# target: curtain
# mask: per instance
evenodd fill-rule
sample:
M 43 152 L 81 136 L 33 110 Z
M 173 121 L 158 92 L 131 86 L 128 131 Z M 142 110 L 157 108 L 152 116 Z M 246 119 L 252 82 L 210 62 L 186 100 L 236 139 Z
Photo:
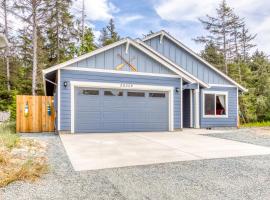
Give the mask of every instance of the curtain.
M 217 96 L 219 100 L 219 101 L 224 109 L 225 109 L 225 96 L 223 95 L 221 96 Z

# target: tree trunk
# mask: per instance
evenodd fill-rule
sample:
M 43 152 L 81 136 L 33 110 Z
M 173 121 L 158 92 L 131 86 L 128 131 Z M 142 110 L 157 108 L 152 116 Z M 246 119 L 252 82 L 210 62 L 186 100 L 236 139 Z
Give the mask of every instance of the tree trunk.
M 7 80 L 7 88 L 9 92 L 10 90 L 10 69 L 9 54 L 9 47 L 8 45 L 5 51 L 5 58 L 6 64 Z M 7 14 L 7 9 L 6 0 L 3 0 L 4 17 L 5 25 L 5 36 L 8 40 L 8 29 Z
M 85 4 L 84 0 L 82 2 L 82 33 L 81 46 L 85 45 L 83 44 L 84 42 L 84 30 L 85 26 L 84 28 L 85 18 Z
M 32 9 L 33 7 L 33 31 L 32 35 L 33 51 L 33 62 L 32 79 L 32 95 L 36 95 L 36 91 L 37 83 L 36 84 L 37 78 L 37 29 L 36 8 L 36 2 L 37 1 L 33 0 Z
M 57 16 L 56 23 L 57 23 L 56 27 L 57 31 L 56 29 L 57 34 L 56 32 L 57 37 L 56 35 L 57 39 L 57 47 L 56 51 L 57 57 L 57 64 L 59 63 L 60 59 L 60 45 L 59 30 L 59 23 L 60 25 L 59 20 L 59 9 L 58 11 L 59 5 L 58 0 L 56 2 L 56 18 Z

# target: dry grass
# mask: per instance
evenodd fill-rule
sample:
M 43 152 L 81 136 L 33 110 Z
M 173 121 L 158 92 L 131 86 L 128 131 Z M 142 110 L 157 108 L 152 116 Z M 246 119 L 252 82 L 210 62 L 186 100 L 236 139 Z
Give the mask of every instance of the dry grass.
M 1 125 L 0 128 L 0 187 L 3 187 L 15 181 L 35 181 L 45 173 L 47 173 L 49 168 L 48 167 L 46 153 L 46 144 L 40 142 L 32 139 L 21 139 L 17 134 L 13 132 L 12 128 L 10 128 L 6 125 Z

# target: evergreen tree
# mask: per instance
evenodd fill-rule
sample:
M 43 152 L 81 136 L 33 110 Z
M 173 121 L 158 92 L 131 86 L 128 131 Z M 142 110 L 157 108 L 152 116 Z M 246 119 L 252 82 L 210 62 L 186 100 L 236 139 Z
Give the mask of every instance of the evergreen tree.
M 242 23 L 236 15 L 234 14 L 233 9 L 228 6 L 225 0 L 222 0 L 221 4 L 219 6 L 216 11 L 217 11 L 217 15 L 214 17 L 207 15 L 205 20 L 203 19 L 199 19 L 201 23 L 202 23 L 204 27 L 209 33 L 209 35 L 205 36 L 201 36 L 196 38 L 195 41 L 198 42 L 206 44 L 211 42 L 215 43 L 214 44 L 223 55 L 225 63 L 225 67 L 223 71 L 227 74 L 228 74 L 228 64 L 231 58 L 232 57 L 231 52 L 233 52 L 233 45 L 231 45 L 234 40 L 233 40 L 231 36 L 234 31 L 234 27 L 238 27 Z
M 96 46 L 94 42 L 94 35 L 92 29 L 88 27 L 83 28 L 85 29 L 84 32 L 84 36 L 80 38 L 83 38 L 83 40 L 80 44 L 80 45 L 77 50 L 77 55 L 79 56 L 86 53 L 90 52 L 96 49 Z
M 70 47 L 80 38 L 76 37 L 76 33 L 74 27 L 73 18 L 69 11 L 71 4 L 71 0 L 46 0 L 46 9 L 48 10 L 46 14 L 46 30 L 45 34 L 47 39 L 45 48 L 47 49 L 48 53 L 48 60 L 47 67 L 51 66 L 64 61 L 73 56 L 69 55 L 70 51 Z
M 224 65 L 224 60 L 223 53 L 222 55 L 214 45 L 213 42 L 209 42 L 211 43 L 206 44 L 205 48 L 201 53 L 201 57 L 203 58 L 218 69 L 221 70 L 223 69 Z
M 239 34 L 240 51 L 240 53 L 241 59 L 245 61 L 246 62 L 249 56 L 249 51 L 253 48 L 257 46 L 253 43 L 253 42 L 257 35 L 258 34 L 251 35 L 253 34 L 250 34 L 248 29 L 246 28 L 245 23 L 241 28 L 241 32 Z
M 116 31 L 115 25 L 113 19 L 110 19 L 109 23 L 106 27 L 101 30 L 101 34 L 100 39 L 101 46 L 105 46 L 109 44 L 111 44 L 115 42 L 120 40 L 120 37 Z
M 19 17 L 26 23 L 27 23 L 27 28 L 32 31 L 31 32 L 31 43 L 33 48 L 32 55 L 32 95 L 36 95 L 37 90 L 37 86 L 38 64 L 38 44 L 40 33 L 38 36 L 38 29 L 40 30 L 41 26 L 44 25 L 43 22 L 46 13 L 45 2 L 44 0 L 16 0 L 14 8 L 18 11 L 13 11 L 13 14 Z

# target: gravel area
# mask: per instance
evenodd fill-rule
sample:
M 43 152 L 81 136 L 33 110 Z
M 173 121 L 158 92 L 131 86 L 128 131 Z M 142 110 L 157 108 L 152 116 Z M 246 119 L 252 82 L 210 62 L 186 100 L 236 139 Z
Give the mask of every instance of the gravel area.
M 0 189 L 0 199 L 9 200 L 22 199 L 63 199 L 67 200 L 72 199 L 113 199 L 148 200 L 175 199 L 179 200 L 184 199 L 235 199 L 269 199 L 270 193 L 270 156 L 256 156 L 233 158 L 192 161 L 152 165 L 89 171 L 74 172 L 58 136 L 46 134 L 32 135 L 38 139 L 45 141 L 49 144 L 49 150 L 48 155 L 51 167 L 50 173 L 46 175 L 40 180 L 34 183 L 16 182 L 4 188 Z M 255 141 L 266 146 L 270 146 L 270 135 L 267 142 L 263 142 L 266 138 L 259 136 Z M 229 137 L 232 133 L 226 133 L 227 137 L 219 133 L 219 137 L 238 140 L 240 136 Z
M 237 129 L 233 130 L 224 132 L 220 132 L 208 134 L 204 134 L 204 135 L 209 136 L 226 139 L 238 141 L 252 144 L 270 147 L 270 127 L 268 128 L 253 128 L 247 129 L 249 128 Z

